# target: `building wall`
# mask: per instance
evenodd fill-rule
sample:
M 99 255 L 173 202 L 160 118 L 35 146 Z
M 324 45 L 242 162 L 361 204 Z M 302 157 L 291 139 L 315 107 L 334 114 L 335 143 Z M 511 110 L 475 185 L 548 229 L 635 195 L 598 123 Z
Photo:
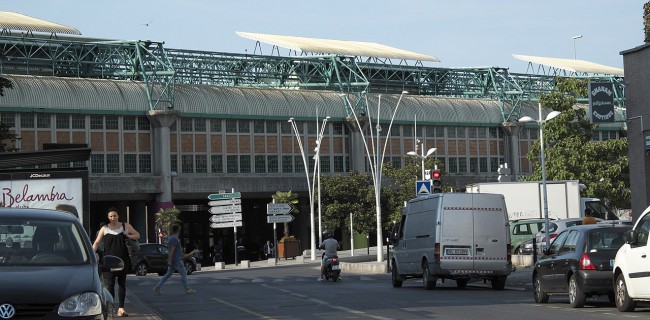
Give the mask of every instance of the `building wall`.
M 645 136 L 650 128 L 650 92 L 648 88 L 650 84 L 650 45 L 646 45 L 623 52 L 626 87 L 626 102 L 628 123 L 628 149 L 630 173 L 630 178 L 632 214 L 635 220 L 650 203 L 648 197 L 650 178 L 650 156 L 645 147 Z

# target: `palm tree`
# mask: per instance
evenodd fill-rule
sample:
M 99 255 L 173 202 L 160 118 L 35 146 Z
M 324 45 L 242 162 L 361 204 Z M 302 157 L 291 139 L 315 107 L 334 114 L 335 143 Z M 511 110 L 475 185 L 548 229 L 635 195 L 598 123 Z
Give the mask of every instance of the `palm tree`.
M 295 205 L 299 202 L 298 199 L 298 193 L 293 193 L 291 190 L 287 192 L 277 191 L 272 197 L 275 203 L 286 203 L 294 205 L 291 213 L 299 213 L 299 211 Z M 284 224 L 284 238 L 289 238 L 289 229 L 288 224 L 286 221 Z
M 181 222 L 178 218 L 179 214 L 180 214 L 180 210 L 174 207 L 170 208 L 162 209 L 155 214 L 155 218 L 156 224 L 160 229 L 162 233 L 166 236 L 170 235 L 172 226 L 180 223 Z

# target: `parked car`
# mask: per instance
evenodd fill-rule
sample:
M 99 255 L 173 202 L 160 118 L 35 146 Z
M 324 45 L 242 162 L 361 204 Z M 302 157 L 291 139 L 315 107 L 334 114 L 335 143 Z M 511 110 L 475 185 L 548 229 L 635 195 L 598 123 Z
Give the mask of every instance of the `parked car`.
M 150 273 L 156 273 L 161 276 L 166 273 L 168 267 L 167 262 L 169 253 L 169 249 L 166 245 L 153 243 L 148 243 L 146 244 L 140 244 L 140 250 L 131 256 L 132 272 L 139 276 L 144 276 Z M 196 262 L 192 256 L 183 260 L 188 275 L 192 274 L 196 269 Z
M 536 262 L 533 274 L 534 298 L 537 303 L 548 303 L 549 295 L 564 294 L 569 294 L 569 301 L 572 307 L 577 308 L 583 307 L 587 298 L 596 295 L 607 295 L 611 302 L 614 302 L 614 295 L 612 275 L 614 260 L 617 251 L 624 243 L 624 235 L 631 227 L 623 225 L 590 224 L 570 227 L 561 232 L 552 242 L 550 248 L 544 250 L 544 255 Z
M 582 224 L 582 218 L 567 218 L 569 219 L 549 220 L 550 238 L 551 242 L 558 235 L 563 231 L 570 227 Z M 546 231 L 544 226 L 541 231 L 536 234 L 536 239 L 538 248 L 546 248 Z M 595 218 L 599 223 L 605 220 L 599 218 Z
M 533 242 L 535 241 L 534 237 L 521 243 L 517 249 L 514 253 L 514 254 L 523 255 L 532 255 L 534 252 L 534 246 Z M 539 254 L 541 252 L 538 244 L 534 244 L 537 249 Z
M 510 221 L 510 232 L 512 247 L 512 254 L 527 254 L 522 252 L 522 245 L 531 239 L 535 237 L 538 232 L 543 229 L 545 220 L 543 219 L 524 219 L 520 220 L 514 220 Z M 532 249 L 532 241 L 529 241 L 530 245 Z
M 648 240 L 650 232 L 650 206 L 641 215 L 635 224 L 632 230 L 628 232 L 625 243 L 618 251 L 615 258 L 613 278 L 614 279 L 615 299 L 616 306 L 619 311 L 625 312 L 634 311 L 637 301 L 650 301 L 650 278 L 649 274 L 650 266 L 650 248 L 650 244 Z
M 50 319 L 72 317 L 79 317 L 97 319 L 113 319 L 113 300 L 111 295 L 103 285 L 102 273 L 122 270 L 125 264 L 119 257 L 106 255 L 99 262 L 92 248 L 91 240 L 76 216 L 66 212 L 42 209 L 18 208 L 0 208 L 0 241 L 4 243 L 11 239 L 12 247 L 0 249 L 0 279 L 1 297 L 0 318 L 9 319 L 45 318 Z

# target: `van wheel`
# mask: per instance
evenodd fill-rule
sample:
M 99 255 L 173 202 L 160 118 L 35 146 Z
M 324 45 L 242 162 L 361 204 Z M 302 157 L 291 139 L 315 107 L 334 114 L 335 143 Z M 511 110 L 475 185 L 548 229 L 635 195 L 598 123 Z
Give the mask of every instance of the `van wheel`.
M 629 297 L 623 273 L 621 273 L 616 277 L 615 288 L 615 301 L 617 309 L 622 312 L 629 312 L 634 311 L 636 304 L 634 300 Z
M 576 276 L 572 275 L 569 281 L 569 299 L 570 305 L 574 308 L 580 308 L 584 307 L 586 297 L 584 293 L 580 289 L 577 283 Z
M 502 290 L 505 288 L 506 278 L 507 277 L 501 276 L 497 277 L 495 277 L 491 279 L 491 283 L 492 289 L 497 290 Z
M 423 281 L 423 285 L 426 290 L 431 290 L 435 288 L 437 280 L 437 278 L 430 275 L 428 262 L 427 264 L 426 260 L 424 263 L 423 261 L 423 273 L 422 277 Z
M 392 263 L 392 273 L 391 271 L 392 277 L 392 285 L 394 288 L 398 288 L 402 287 L 403 282 L 398 272 L 395 260 L 393 260 Z
M 457 287 L 460 288 L 465 288 L 467 285 L 469 279 L 456 279 Z
M 535 302 L 540 304 L 547 303 L 549 299 L 549 295 L 541 288 L 541 282 L 540 278 L 538 274 L 535 274 L 533 283 L 534 289 L 534 296 Z

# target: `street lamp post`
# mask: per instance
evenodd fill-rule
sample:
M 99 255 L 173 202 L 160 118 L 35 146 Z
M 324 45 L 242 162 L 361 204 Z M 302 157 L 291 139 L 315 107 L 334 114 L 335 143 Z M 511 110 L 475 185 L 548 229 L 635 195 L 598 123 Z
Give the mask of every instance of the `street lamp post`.
M 316 154 L 313 159 L 315 160 L 315 164 L 317 172 L 318 198 L 317 197 L 318 203 L 318 230 L 319 234 L 318 239 L 319 239 L 318 243 L 322 243 L 322 221 L 321 198 L 321 184 L 320 179 L 321 171 L 320 152 L 321 144 L 327 121 L 331 118 L 328 116 L 323 119 L 316 142 L 316 146 L 314 150 Z
M 424 148 L 424 141 L 420 144 L 421 148 L 421 154 L 418 154 L 418 146 L 416 143 L 415 149 L 415 151 L 411 151 L 407 152 L 407 155 L 420 158 L 421 160 L 422 180 L 425 180 L 425 162 L 426 158 L 432 155 L 437 149 L 438 148 L 431 148 L 427 150 L 426 154 L 425 155 Z M 420 141 L 418 138 L 417 143 L 420 143 Z
M 297 126 L 293 117 L 288 120 L 291 125 L 296 137 L 298 143 L 302 158 L 307 180 L 307 186 L 309 195 L 310 207 L 310 228 L 311 256 L 311 260 L 316 260 L 315 251 L 316 251 L 315 240 L 314 210 L 314 200 L 313 195 L 314 191 L 310 180 L 309 173 L 309 167 L 307 161 L 306 155 L 302 143 Z
M 548 211 L 547 190 L 546 182 L 545 161 L 545 157 L 543 131 L 543 124 L 558 116 L 561 113 L 558 111 L 553 111 L 548 114 L 545 120 L 542 120 L 542 112 L 541 103 L 538 103 L 538 110 L 539 108 L 538 120 L 535 120 L 529 116 L 525 116 L 519 119 L 519 122 L 535 122 L 539 125 L 540 142 L 541 156 L 540 154 L 541 162 L 542 185 L 543 201 L 543 208 L 545 224 L 546 235 L 545 236 L 545 246 L 547 250 L 550 246 L 549 225 Z
M 582 35 L 572 36 L 573 42 L 574 60 L 576 60 L 576 40 L 581 38 L 583 37 Z
M 393 122 L 402 99 L 404 95 L 409 93 L 404 90 L 400 95 L 389 123 L 388 129 L 386 133 L 386 140 L 382 151 L 380 143 L 380 133 L 382 129 L 379 122 L 381 107 L 381 93 L 378 97 L 377 115 L 375 120 L 376 136 L 376 146 L 375 146 L 372 128 L 372 118 L 368 116 L 371 137 L 370 140 L 372 149 L 369 147 L 365 137 L 364 130 L 351 103 L 346 94 L 341 94 L 345 102 L 347 103 L 350 110 L 353 115 L 361 136 L 370 165 L 371 172 L 373 179 L 375 195 L 376 214 L 377 252 L 377 262 L 383 262 L 383 246 L 380 197 L 382 172 L 383 162 L 392 127 Z M 365 97 L 366 108 L 368 105 L 366 91 L 361 92 Z

